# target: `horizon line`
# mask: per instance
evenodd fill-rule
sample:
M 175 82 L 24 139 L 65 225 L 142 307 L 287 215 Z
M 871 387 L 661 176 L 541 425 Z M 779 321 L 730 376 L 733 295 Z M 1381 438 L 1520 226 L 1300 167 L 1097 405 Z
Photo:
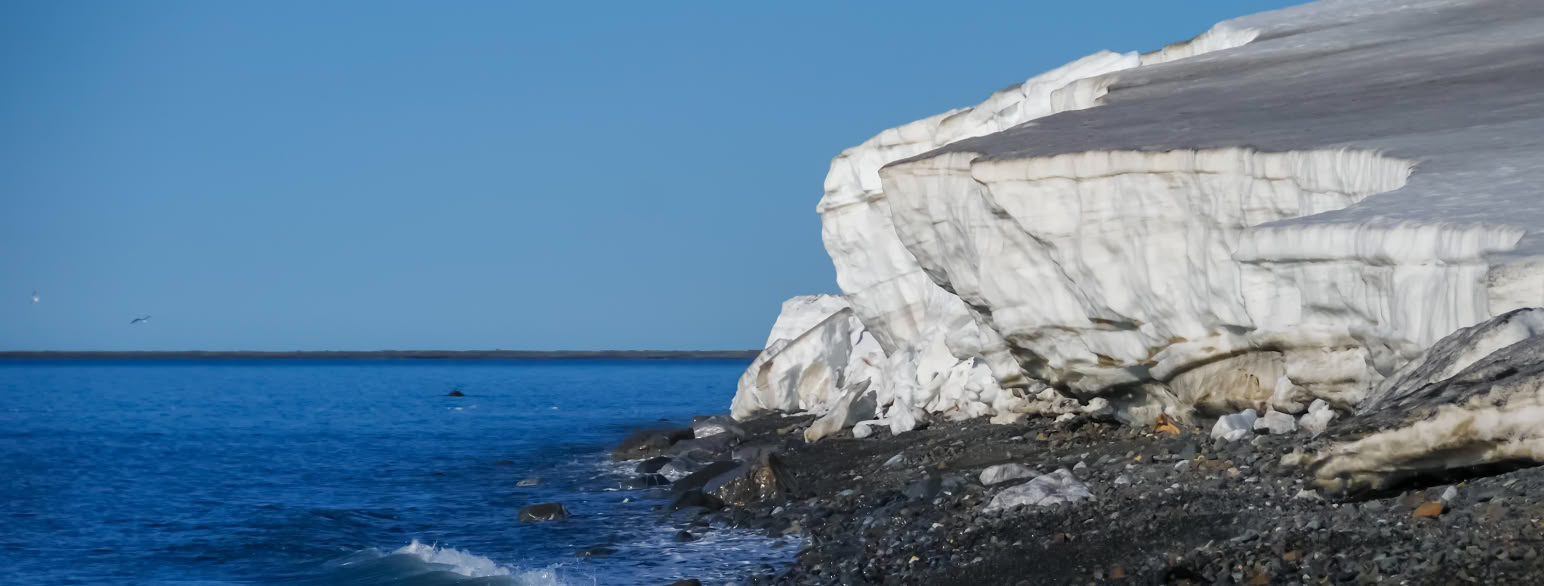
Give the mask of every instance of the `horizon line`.
M 416 359 L 675 359 L 754 358 L 761 350 L 498 350 L 312 350 L 308 351 L 196 350 L 165 351 L 159 350 L 129 351 L 81 350 L 0 351 L 0 359 L 123 359 L 168 358 L 199 359 L 238 358 L 269 359 L 324 358 L 393 358 Z

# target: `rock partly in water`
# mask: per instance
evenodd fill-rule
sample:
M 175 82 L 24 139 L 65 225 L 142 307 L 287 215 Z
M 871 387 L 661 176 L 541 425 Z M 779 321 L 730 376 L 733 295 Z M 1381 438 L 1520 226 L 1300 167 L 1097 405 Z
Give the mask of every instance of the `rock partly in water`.
M 795 479 L 784 471 L 780 458 L 776 453 L 764 452 L 754 459 L 746 461 L 734 469 L 727 471 L 709 483 L 709 490 L 728 505 L 739 507 L 781 502 L 794 490 Z
M 619 485 L 620 490 L 639 490 L 658 487 L 667 486 L 671 484 L 668 478 L 660 474 L 646 474 L 624 480 Z
M 543 483 L 543 479 L 539 477 L 533 477 L 520 480 L 516 485 L 520 487 L 529 487 L 541 485 Z
M 727 433 L 743 439 L 747 432 L 730 417 L 721 415 L 707 416 L 694 417 L 691 426 L 696 438 L 706 438 Z
M 637 431 L 624 440 L 612 452 L 612 461 L 622 461 L 648 458 L 662 455 L 675 443 L 694 438 L 691 428 L 683 429 L 651 429 Z
M 609 556 L 615 554 L 617 550 L 608 546 L 596 546 L 581 550 L 577 552 L 578 557 L 588 558 Z
M 523 507 L 518 513 L 518 520 L 522 522 L 534 522 L 560 520 L 567 520 L 570 515 L 561 503 L 544 503 Z
M 658 472 L 673 460 L 669 457 L 663 456 L 652 457 L 641 462 L 635 467 L 634 472 L 641 474 L 649 474 Z

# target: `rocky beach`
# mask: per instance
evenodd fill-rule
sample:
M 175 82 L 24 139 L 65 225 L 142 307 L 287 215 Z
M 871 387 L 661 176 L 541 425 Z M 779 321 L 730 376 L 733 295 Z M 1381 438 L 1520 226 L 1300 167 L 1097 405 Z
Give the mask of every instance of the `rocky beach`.
M 1161 430 L 1130 426 L 1096 416 L 995 425 L 982 421 L 942 422 L 899 436 L 856 439 L 848 431 L 812 444 L 801 439 L 812 417 L 774 415 L 727 426 L 730 431 L 703 439 L 687 439 L 632 455 L 666 458 L 677 467 L 686 459 L 697 473 L 678 478 L 673 488 L 655 488 L 662 514 L 690 537 L 725 528 L 752 528 L 801 551 L 790 568 L 770 568 L 746 577 L 746 584 L 1456 584 L 1529 584 L 1544 571 L 1543 505 L 1536 496 L 1544 485 L 1544 469 L 1489 469 L 1466 475 L 1422 479 L 1399 489 L 1346 497 L 1317 492 L 1299 454 L 1329 444 L 1302 431 L 1249 433 L 1230 442 L 1188 425 Z
M 689 434 L 637 436 L 618 458 L 650 457 L 669 482 L 670 514 L 696 527 L 753 527 L 800 549 L 796 563 L 747 578 L 754 584 L 1083 584 L 1107 582 L 1217 584 L 1534 584 L 1539 580 L 1544 438 L 1544 158 L 1544 4 L 1496 0 L 1322 0 L 1222 22 L 1197 37 L 1145 53 L 1096 52 L 964 106 L 883 131 L 833 158 L 817 210 L 841 292 L 786 300 L 763 349 L 741 378 L 727 418 L 703 418 Z

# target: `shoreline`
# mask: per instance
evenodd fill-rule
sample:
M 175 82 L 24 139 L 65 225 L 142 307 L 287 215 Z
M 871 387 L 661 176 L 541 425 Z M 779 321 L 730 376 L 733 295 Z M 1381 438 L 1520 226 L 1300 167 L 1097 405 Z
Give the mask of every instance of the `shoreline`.
M 1544 468 L 1522 468 L 1496 475 L 1448 479 L 1452 484 L 1418 484 L 1380 494 L 1338 499 L 1309 490 L 1311 474 L 1283 457 L 1330 441 L 1301 434 L 1261 435 L 1237 441 L 1213 440 L 1202 426 L 1167 433 L 1087 416 L 1058 422 L 1044 417 L 1002 426 L 982 419 L 942 422 L 894 437 L 885 432 L 857 440 L 848 430 L 811 444 L 802 439 L 809 415 L 771 415 L 734 423 L 736 441 L 702 435 L 661 449 L 658 456 L 695 459 L 697 472 L 675 481 L 667 515 L 686 514 L 717 527 L 750 528 L 803 545 L 792 565 L 747 576 L 742 584 L 926 584 L 970 586 L 1034 584 L 1529 584 L 1544 573 L 1544 546 L 1534 520 L 1544 518 Z M 1039 476 L 1073 476 L 1088 494 L 1066 502 L 987 510 L 1003 492 L 1041 482 Z M 1018 464 L 1032 470 L 1019 478 L 989 485 L 982 483 L 982 471 L 999 464 Z
M 600 360 L 751 360 L 758 354 L 760 350 L 716 350 L 694 351 L 659 350 L 565 351 L 476 350 L 461 351 L 447 350 L 381 350 L 377 351 L 0 351 L 0 360 L 203 360 L 218 359 L 293 360 L 321 359 L 328 360 Z

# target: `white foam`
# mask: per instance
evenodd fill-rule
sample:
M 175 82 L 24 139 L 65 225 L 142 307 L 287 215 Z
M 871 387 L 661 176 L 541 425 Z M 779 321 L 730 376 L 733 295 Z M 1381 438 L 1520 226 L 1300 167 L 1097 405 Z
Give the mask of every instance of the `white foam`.
M 520 586 L 562 586 L 566 584 L 560 578 L 556 568 L 550 568 L 535 570 L 520 570 L 501 565 L 486 557 L 450 547 L 421 543 L 415 539 L 411 543 L 392 552 L 392 555 L 410 555 L 416 557 L 439 570 L 443 570 L 473 578 L 509 576 Z

